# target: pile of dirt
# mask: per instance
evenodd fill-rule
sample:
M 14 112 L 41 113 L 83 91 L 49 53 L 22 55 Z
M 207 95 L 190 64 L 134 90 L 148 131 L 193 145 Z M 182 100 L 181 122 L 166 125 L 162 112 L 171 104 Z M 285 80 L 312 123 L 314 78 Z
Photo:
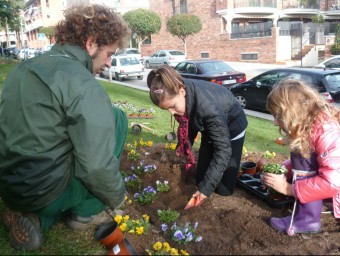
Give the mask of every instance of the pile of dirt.
M 339 222 L 329 213 L 322 214 L 322 232 L 318 234 L 298 235 L 291 237 L 286 234 L 279 233 L 269 226 L 268 220 L 271 216 L 282 217 L 289 215 L 292 208 L 292 203 L 281 205 L 277 207 L 270 206 L 267 201 L 262 199 L 238 186 L 232 196 L 224 197 L 214 194 L 200 206 L 185 210 L 183 209 L 196 188 L 193 176 L 186 180 L 182 176 L 185 160 L 177 156 L 174 151 L 164 149 L 164 144 L 142 149 L 145 163 L 156 164 L 157 171 L 143 176 L 143 187 L 150 185 L 154 186 L 157 180 L 168 181 L 171 188 L 169 192 L 159 194 L 159 198 L 150 205 L 142 206 L 135 202 L 125 205 L 124 211 L 132 218 L 140 218 L 144 213 L 150 216 L 151 229 L 148 235 L 142 235 L 126 234 L 126 237 L 135 248 L 138 254 L 146 254 L 145 249 L 152 249 L 152 245 L 158 241 L 169 242 L 172 247 L 185 250 L 192 255 L 227 255 L 282 254 L 289 255 L 304 254 L 323 255 L 327 254 L 340 255 L 339 234 Z M 181 213 L 177 223 L 182 225 L 186 222 L 198 222 L 197 233 L 203 237 L 201 242 L 180 245 L 164 235 L 161 229 L 161 224 L 157 215 L 157 210 L 165 210 L 170 208 Z M 140 160 L 132 161 L 126 159 L 125 153 L 121 162 L 121 170 L 129 170 L 132 165 L 138 165 Z M 250 152 L 241 161 L 257 161 L 262 154 Z M 287 157 L 279 154 L 270 161 L 280 163 L 288 158 Z M 133 200 L 135 189 L 128 188 L 129 198 Z

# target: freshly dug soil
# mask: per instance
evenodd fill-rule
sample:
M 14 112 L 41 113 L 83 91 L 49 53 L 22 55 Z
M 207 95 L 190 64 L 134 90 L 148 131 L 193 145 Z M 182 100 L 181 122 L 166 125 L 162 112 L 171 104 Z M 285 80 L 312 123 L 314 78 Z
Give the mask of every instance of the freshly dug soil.
M 232 196 L 225 197 L 214 194 L 200 206 L 186 210 L 182 210 L 196 189 L 193 175 L 187 180 L 181 175 L 184 170 L 185 159 L 177 156 L 174 151 L 164 149 L 164 144 L 140 149 L 145 163 L 156 164 L 157 168 L 155 172 L 143 176 L 143 187 L 150 185 L 154 187 L 157 180 L 169 182 L 171 188 L 169 192 L 159 194 L 159 198 L 149 205 L 142 206 L 134 202 L 130 204 L 125 204 L 124 209 L 125 213 L 130 215 L 130 218 L 140 218 L 144 214 L 149 214 L 152 226 L 149 234 L 139 236 L 132 234 L 124 235 L 134 247 L 138 254 L 146 254 L 145 249 L 152 249 L 152 245 L 158 241 L 170 243 L 171 247 L 179 249 L 184 249 L 191 255 L 256 255 L 261 254 L 274 255 L 340 255 L 340 224 L 325 205 L 322 217 L 322 232 L 317 234 L 297 234 L 291 237 L 286 234 L 277 232 L 269 226 L 268 221 L 271 216 L 282 217 L 289 215 L 293 207 L 293 203 L 271 205 L 265 200 L 239 186 L 238 185 Z M 170 208 L 181 213 L 177 223 L 182 225 L 186 222 L 198 222 L 197 233 L 203 237 L 202 241 L 185 245 L 180 245 L 172 240 L 161 231 L 161 224 L 158 218 L 157 210 L 165 210 Z M 130 170 L 131 165 L 138 165 L 141 160 L 131 161 L 127 160 L 125 153 L 121 163 L 121 170 Z M 250 152 L 241 161 L 258 161 L 262 154 Z M 288 158 L 279 154 L 269 161 L 280 163 Z M 135 189 L 128 188 L 129 198 L 133 200 Z

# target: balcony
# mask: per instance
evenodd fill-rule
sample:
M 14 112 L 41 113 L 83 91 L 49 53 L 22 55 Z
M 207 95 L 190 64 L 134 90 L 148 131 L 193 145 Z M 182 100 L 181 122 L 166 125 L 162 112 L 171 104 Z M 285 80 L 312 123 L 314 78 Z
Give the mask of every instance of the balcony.
M 320 0 L 289 0 L 287 1 L 283 1 L 283 10 L 286 15 L 298 14 L 299 15 L 309 14 L 314 15 L 319 14 L 320 8 Z
M 326 14 L 328 16 L 340 16 L 340 3 L 339 5 L 333 4 L 328 4 L 330 5 L 326 7 L 325 15 Z
M 236 0 L 238 1 L 234 1 L 234 13 L 241 14 L 272 14 L 276 12 L 277 5 L 277 1 L 273 0 Z

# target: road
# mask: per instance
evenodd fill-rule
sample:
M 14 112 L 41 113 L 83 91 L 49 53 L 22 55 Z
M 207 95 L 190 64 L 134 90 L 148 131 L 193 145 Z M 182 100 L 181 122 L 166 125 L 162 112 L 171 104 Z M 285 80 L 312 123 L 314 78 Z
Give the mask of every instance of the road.
M 291 63 L 287 65 L 267 64 L 254 63 L 234 62 L 225 62 L 229 65 L 236 70 L 243 71 L 246 75 L 248 80 L 259 74 L 271 69 L 276 68 L 298 65 L 298 63 Z M 148 75 L 151 69 L 145 69 L 144 77 L 141 81 L 136 78 L 132 78 L 126 79 L 121 82 L 114 80 L 112 82 L 123 85 L 142 90 L 149 91 L 146 81 Z M 245 113 L 249 115 L 270 120 L 274 120 L 272 115 L 255 111 L 245 109 Z M 98 76 L 96 78 L 107 81 L 107 79 L 103 79 Z

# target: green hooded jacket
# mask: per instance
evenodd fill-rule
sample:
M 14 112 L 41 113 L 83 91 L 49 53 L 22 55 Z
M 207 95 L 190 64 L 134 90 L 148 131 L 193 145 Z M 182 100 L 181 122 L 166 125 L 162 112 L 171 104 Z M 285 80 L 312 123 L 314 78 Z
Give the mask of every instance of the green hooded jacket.
M 101 85 L 92 74 L 92 59 L 83 49 L 77 46 L 55 44 L 49 52 L 18 64 L 7 76 L 0 100 L 0 196 L 5 201 L 6 205 L 16 210 L 25 211 L 31 211 L 43 208 L 58 198 L 69 184 L 72 175 L 81 180 L 86 188 L 95 196 L 110 208 L 116 208 L 124 200 L 125 188 L 123 180 L 119 170 L 119 161 L 113 154 L 115 147 L 115 122 L 109 97 Z

